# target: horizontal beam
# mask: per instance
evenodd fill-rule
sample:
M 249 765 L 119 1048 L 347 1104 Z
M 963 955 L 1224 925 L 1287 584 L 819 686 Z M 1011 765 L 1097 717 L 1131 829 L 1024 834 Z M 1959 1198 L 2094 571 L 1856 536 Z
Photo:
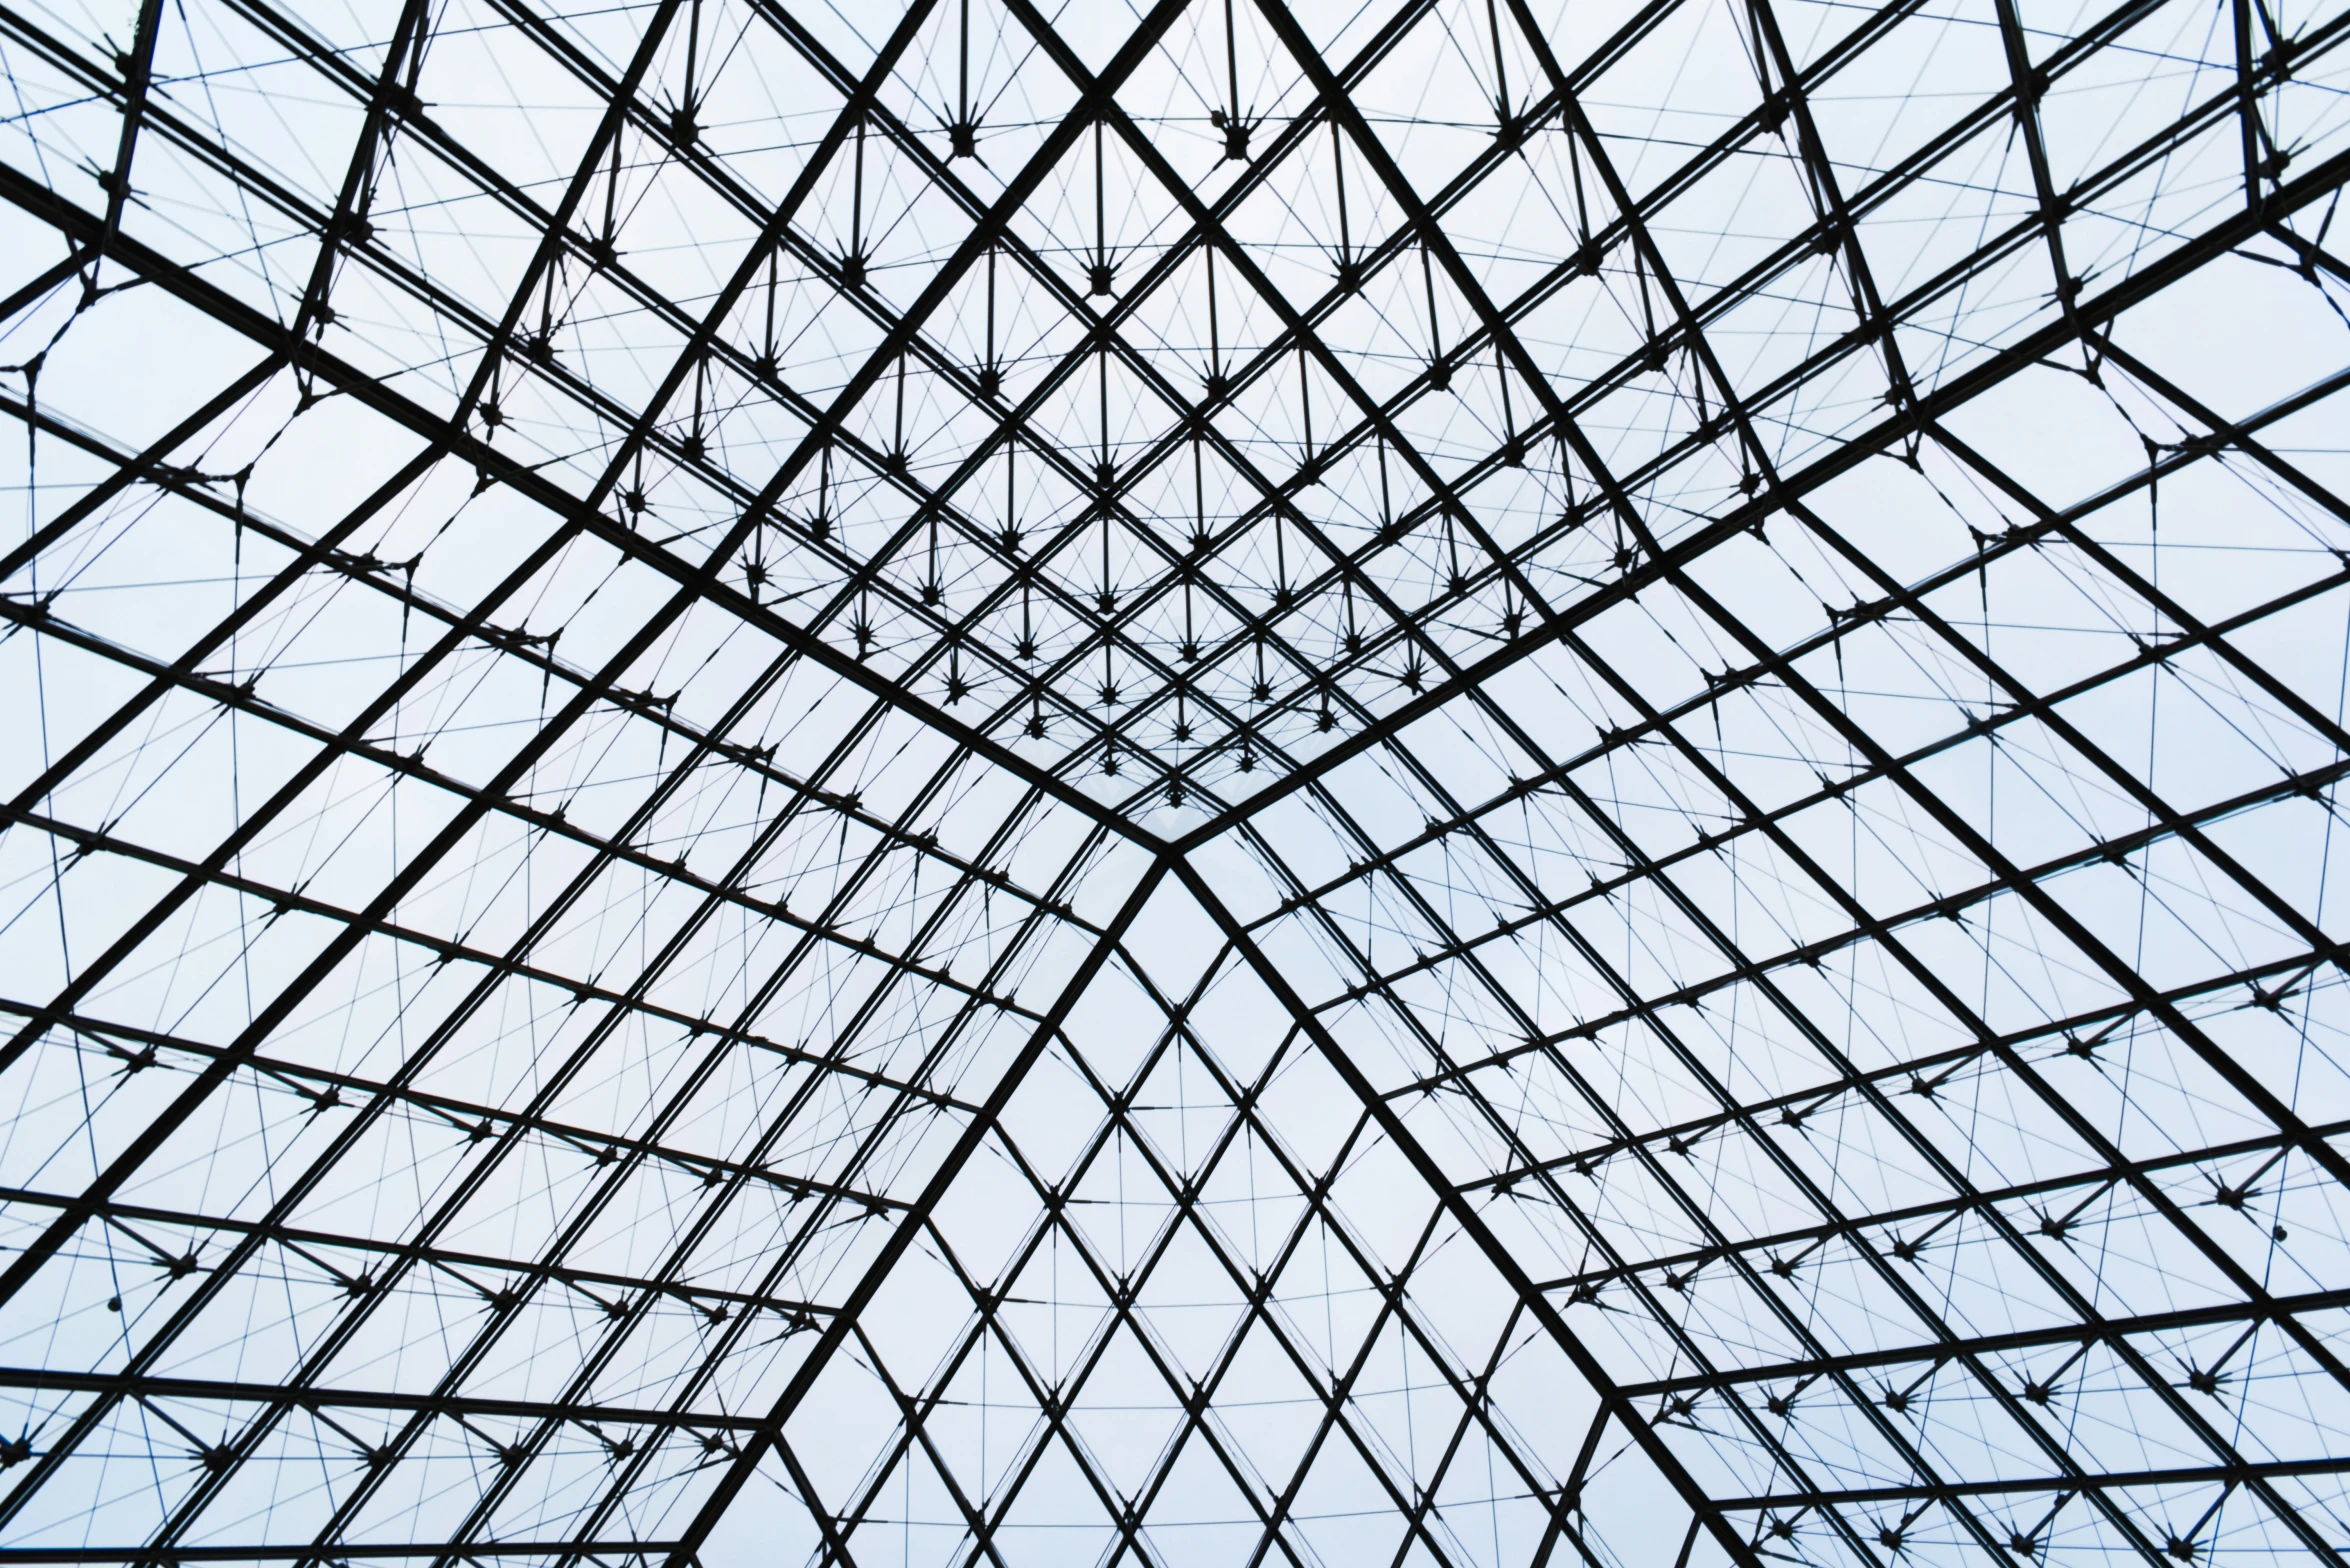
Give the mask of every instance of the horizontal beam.
M 167 1399 L 222 1403 L 290 1404 L 299 1410 L 360 1409 L 453 1416 L 472 1416 L 701 1431 L 754 1431 L 761 1426 L 759 1419 L 716 1413 L 686 1413 L 628 1406 L 522 1400 L 466 1395 L 419 1394 L 318 1385 L 294 1391 L 275 1384 L 11 1367 L 0 1367 L 0 1388 L 111 1395 L 118 1398 Z
M 288 1247 L 346 1251 L 426 1263 L 464 1280 L 463 1269 L 550 1279 L 568 1286 L 656 1292 L 707 1313 L 714 1305 L 768 1310 L 790 1317 L 826 1316 L 833 1309 L 814 1303 L 622 1274 L 438 1247 L 407 1240 L 389 1240 L 110 1201 L 89 1206 L 92 1217 L 222 1234 L 252 1236 Z M 80 1203 L 78 1198 L 20 1188 L 0 1188 L 0 1204 L 69 1209 Z
M 2049 1346 L 2083 1344 L 2130 1336 L 2226 1324 L 2258 1322 L 2298 1313 L 2339 1310 L 2350 1306 L 2350 1288 L 2274 1298 L 2266 1303 L 2236 1303 L 1994 1335 L 1969 1337 L 1938 1343 L 1785 1362 L 1627 1384 L 1621 1390 L 1629 1397 L 1655 1397 L 1719 1391 L 1740 1385 L 1798 1379 L 1884 1367 L 1941 1364 L 1967 1358 Z
M 627 1541 L 553 1540 L 427 1544 L 402 1543 L 147 1547 L 133 1544 L 111 1548 L 33 1546 L 0 1548 L 0 1563 L 128 1565 L 263 1561 L 354 1563 L 374 1559 L 559 1557 L 573 1556 L 636 1559 L 658 1556 L 672 1550 L 676 1543 L 665 1541 Z
M 813 1178 L 795 1176 L 621 1133 L 557 1122 L 547 1118 L 328 1071 L 151 1031 L 100 1022 L 87 1022 L 67 1013 L 50 1025 L 95 1037 L 140 1042 L 142 1053 L 127 1053 L 126 1067 L 140 1059 L 145 1047 L 179 1052 L 206 1062 L 229 1060 L 232 1066 L 283 1083 L 296 1078 L 323 1085 L 313 1104 L 331 1091 L 344 1108 L 361 1101 L 379 1098 L 431 1116 L 472 1137 L 492 1136 L 501 1127 L 514 1128 L 597 1157 L 605 1153 L 642 1156 L 698 1178 L 746 1178 L 778 1188 L 794 1198 L 819 1197 L 852 1203 L 876 1214 L 905 1205 L 884 1195 Z M 969 1110 L 960 1103 L 888 1086 L 894 1093 L 937 1109 Z M 25 1002 L 0 997 L 0 1016 L 37 1017 L 40 1010 Z
M 2186 1467 L 2052 1477 L 2036 1477 L 1921 1485 L 1831 1489 L 1723 1499 L 1717 1506 L 1734 1513 L 1863 1506 L 1874 1503 L 1916 1503 L 1972 1497 L 2026 1494 L 2057 1496 L 2118 1489 L 2191 1485 L 2240 1485 L 2259 1480 L 2350 1474 L 2350 1456 L 2331 1458 Z
M 2081 1170 L 2073 1173 L 1995 1188 L 1968 1191 L 1945 1199 L 1913 1204 L 1813 1226 L 1795 1227 L 1708 1248 L 1688 1249 L 1635 1263 L 1546 1280 L 1540 1286 L 1546 1293 L 1595 1286 L 1650 1270 L 1700 1267 L 1736 1255 L 1802 1244 L 1976 1210 L 2054 1192 L 2096 1185 L 2116 1185 L 2164 1171 L 2250 1154 L 2290 1148 L 2300 1143 L 2298 1135 L 2281 1132 L 2236 1142 Z M 2350 1119 L 2312 1127 L 2310 1136 L 2325 1141 L 2350 1133 Z
M 1674 1149 L 1751 1117 L 1774 1115 L 1800 1123 L 1839 1097 L 1957 1065 L 1980 1056 L 2052 1040 L 2071 1041 L 2083 1032 L 2142 1010 L 2126 1003 L 2097 1014 L 2052 1020 L 1833 1080 L 1817 1081 L 1766 1099 L 1733 1103 L 1720 1110 L 1462 1181 L 1462 1188 L 1504 1191 L 1541 1173 L 1572 1169 L 1581 1172 L 1637 1146 L 1663 1145 Z M 1792 965 L 1786 958 L 1753 961 L 1748 970 L 1732 970 L 1713 983 L 1664 995 L 1613 1012 L 1565 1034 L 1466 1063 L 1388 1091 L 1386 1098 L 1399 1099 L 1456 1086 L 1478 1070 L 1489 1070 L 1576 1039 L 1596 1039 L 1610 1028 L 1649 1018 L 1662 1007 L 1696 1004 L 1705 996 L 1745 979 Z M 2246 1002 L 2274 1008 L 2294 987 L 2289 980 L 2284 993 L 2261 990 L 2261 980 L 2297 975 L 2327 961 L 2326 953 L 2313 949 L 2269 960 L 2255 968 L 2231 971 L 2161 993 L 2172 1004 L 2243 986 L 2255 993 Z M 1869 933 L 1857 930 L 1849 940 L 1864 940 Z M 2219 1157 L 2208 1149 L 2194 1158 Z

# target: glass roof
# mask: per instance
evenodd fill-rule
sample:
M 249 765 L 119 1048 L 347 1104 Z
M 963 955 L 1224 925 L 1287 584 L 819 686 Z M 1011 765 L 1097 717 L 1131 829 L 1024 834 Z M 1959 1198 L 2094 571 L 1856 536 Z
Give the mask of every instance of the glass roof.
M 805 5 L 795 0 L 0 0 L 0 554 L 0 1562 L 1708 1567 L 2343 1562 L 2350 1553 L 2350 969 L 2332 849 L 2350 741 L 2350 256 L 2335 220 L 2350 162 L 2350 9 L 2339 0 L 1067 0 Z

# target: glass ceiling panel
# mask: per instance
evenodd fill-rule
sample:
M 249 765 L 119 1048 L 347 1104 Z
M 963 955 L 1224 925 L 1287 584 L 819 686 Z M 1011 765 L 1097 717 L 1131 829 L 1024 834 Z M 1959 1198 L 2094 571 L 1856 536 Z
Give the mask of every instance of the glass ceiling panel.
M 2335 227 L 2350 156 L 2350 11 L 2338 3 L 1716 0 L 1076 0 L 861 6 L 662 0 L 566 12 L 516 0 L 0 0 L 0 465 L 21 517 L 0 538 L 0 1563 L 1188 1565 L 2246 1564 L 2350 1557 L 2350 974 L 2333 841 L 2350 753 L 2350 262 Z

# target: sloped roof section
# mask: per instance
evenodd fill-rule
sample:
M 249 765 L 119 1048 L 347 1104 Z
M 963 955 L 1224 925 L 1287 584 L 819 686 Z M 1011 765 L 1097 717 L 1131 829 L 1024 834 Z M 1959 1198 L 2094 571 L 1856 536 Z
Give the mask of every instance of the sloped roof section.
M 2343 1563 L 2350 1554 L 2350 980 L 2341 792 L 2350 748 L 2350 11 L 2338 0 L 1344 0 L 925 0 L 908 8 L 773 1 L 0 0 L 0 735 L 0 1563 L 1577 1568 Z

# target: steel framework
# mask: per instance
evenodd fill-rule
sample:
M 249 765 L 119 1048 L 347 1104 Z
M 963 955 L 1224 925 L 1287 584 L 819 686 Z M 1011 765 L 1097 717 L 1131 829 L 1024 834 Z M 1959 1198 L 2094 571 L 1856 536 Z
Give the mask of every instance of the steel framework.
M 2350 748 L 2350 257 L 2330 235 L 2350 160 L 2350 7 L 2337 0 L 1068 0 L 919 0 L 906 10 L 759 0 L 137 0 L 0 0 L 0 387 L 23 526 L 0 535 L 0 1563 L 1615 1565 L 2350 1561 L 2350 980 L 2330 850 Z

